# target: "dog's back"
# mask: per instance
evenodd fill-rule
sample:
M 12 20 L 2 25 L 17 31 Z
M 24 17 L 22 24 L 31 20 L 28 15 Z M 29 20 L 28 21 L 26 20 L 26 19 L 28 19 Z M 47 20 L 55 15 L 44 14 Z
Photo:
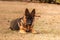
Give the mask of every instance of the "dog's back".
M 19 30 L 18 22 L 22 22 L 20 21 L 24 18 L 22 17 L 23 18 L 18 18 L 11 21 L 10 25 L 10 29 L 13 30 Z

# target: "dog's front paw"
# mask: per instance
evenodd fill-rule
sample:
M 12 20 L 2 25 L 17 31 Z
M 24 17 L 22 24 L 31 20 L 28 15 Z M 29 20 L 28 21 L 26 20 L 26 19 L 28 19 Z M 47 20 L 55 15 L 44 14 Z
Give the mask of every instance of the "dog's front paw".
M 37 34 L 38 32 L 36 30 L 32 30 L 32 33 Z
M 20 30 L 19 33 L 26 33 L 24 30 Z

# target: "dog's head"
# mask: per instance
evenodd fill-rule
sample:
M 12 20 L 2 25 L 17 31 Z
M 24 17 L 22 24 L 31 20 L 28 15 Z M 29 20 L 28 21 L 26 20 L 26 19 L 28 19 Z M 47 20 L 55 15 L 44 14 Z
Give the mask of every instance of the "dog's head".
M 26 25 L 27 25 L 31 26 L 33 22 L 35 15 L 35 9 L 33 9 L 31 13 L 30 13 L 28 9 L 27 10 L 26 8 L 25 13 Z
M 25 12 L 25 17 L 24 18 L 26 30 L 30 30 L 31 27 L 34 20 L 35 14 L 35 9 L 33 9 L 31 13 L 30 13 L 28 9 L 26 9 Z

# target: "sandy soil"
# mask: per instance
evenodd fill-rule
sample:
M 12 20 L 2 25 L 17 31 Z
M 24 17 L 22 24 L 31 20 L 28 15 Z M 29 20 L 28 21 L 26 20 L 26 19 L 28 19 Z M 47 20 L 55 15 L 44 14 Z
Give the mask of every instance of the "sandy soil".
M 44 3 L 46 4 L 42 3 L 35 3 L 21 2 L 12 2 L 4 1 L 6 2 L 0 1 L 0 40 L 60 40 L 60 5 L 54 4 L 50 4 Z M 35 20 L 34 29 L 40 33 L 38 34 L 31 34 L 33 33 L 22 34 L 18 33 L 20 32 L 12 31 L 9 29 L 10 23 L 11 20 L 22 17 L 24 14 L 24 12 L 27 7 L 29 10 L 30 11 L 35 8 L 36 10 L 36 15 L 40 16 L 42 17 L 35 17 Z

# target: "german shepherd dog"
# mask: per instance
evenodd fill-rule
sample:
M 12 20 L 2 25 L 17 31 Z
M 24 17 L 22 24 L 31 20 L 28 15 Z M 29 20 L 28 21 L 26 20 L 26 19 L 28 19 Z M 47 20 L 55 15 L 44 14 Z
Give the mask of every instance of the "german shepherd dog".
M 13 30 L 19 30 L 20 33 L 27 33 L 28 32 L 37 33 L 33 28 L 33 24 L 35 16 L 35 9 L 33 9 L 31 13 L 30 13 L 28 9 L 26 8 L 24 16 L 22 18 L 18 18 L 12 21 L 11 22 L 10 29 Z

